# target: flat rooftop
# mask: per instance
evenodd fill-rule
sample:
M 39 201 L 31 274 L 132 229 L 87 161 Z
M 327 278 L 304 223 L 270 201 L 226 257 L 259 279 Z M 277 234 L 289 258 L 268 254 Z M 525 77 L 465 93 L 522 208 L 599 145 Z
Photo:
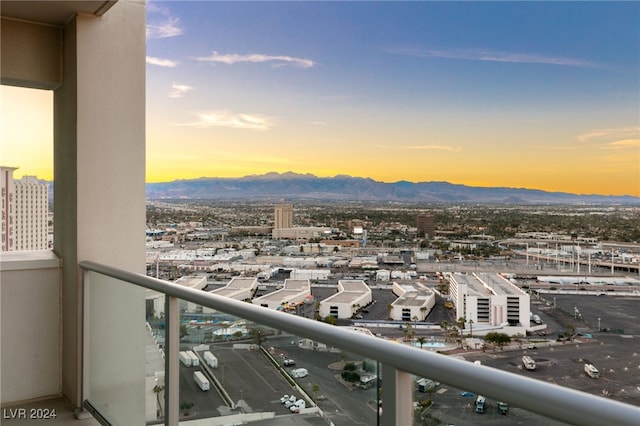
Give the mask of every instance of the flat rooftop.
M 430 289 L 418 283 L 405 283 L 401 284 L 395 284 L 402 289 L 403 293 L 392 304 L 396 306 L 405 306 L 409 307 L 414 306 L 418 307 L 424 305 L 426 300 L 434 296 L 434 292 Z
M 504 278 L 498 274 L 486 273 L 476 273 L 477 277 L 482 281 L 489 287 L 497 294 L 520 296 L 524 293 L 517 288 Z
M 452 276 L 458 284 L 465 284 L 467 287 L 467 294 L 471 296 L 482 297 L 486 297 L 491 296 L 491 292 L 486 288 L 482 284 L 476 276 L 465 274 L 453 274 Z
M 201 290 L 205 288 L 207 284 L 207 277 L 203 275 L 195 275 L 193 276 L 184 276 L 175 281 L 174 284 Z
M 283 288 L 267 294 L 258 298 L 254 299 L 254 303 L 262 301 L 286 301 L 303 293 L 311 294 L 311 288 L 309 280 L 297 280 L 285 279 Z
M 356 301 L 361 298 L 365 294 L 370 294 L 371 290 L 363 280 L 339 280 L 338 284 L 342 289 L 337 293 L 322 301 L 325 302 L 350 303 Z

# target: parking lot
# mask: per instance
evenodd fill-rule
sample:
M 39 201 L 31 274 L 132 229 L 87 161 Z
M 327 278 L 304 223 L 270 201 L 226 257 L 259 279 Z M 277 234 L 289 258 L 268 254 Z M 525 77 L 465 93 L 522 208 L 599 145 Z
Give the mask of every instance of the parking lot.
M 523 344 L 522 349 L 466 352 L 455 354 L 469 361 L 480 360 L 484 365 L 640 406 L 640 324 L 638 320 L 640 301 L 639 297 L 552 294 L 541 294 L 539 299 L 532 295 L 532 312 L 539 315 L 547 326 L 543 336 L 533 335 L 528 338 L 537 348 L 527 350 L 528 344 Z M 343 361 L 340 352 L 315 351 L 299 347 L 297 336 L 277 335 L 269 337 L 264 345 L 272 348 L 274 357 L 284 370 L 301 367 L 309 371 L 309 376 L 297 380 L 298 385 L 310 396 L 314 397 L 327 419 L 338 425 L 370 425 L 376 422 L 376 388 L 362 390 L 339 380 L 340 371 L 331 369 Z M 214 373 L 236 405 L 242 400 L 237 411 L 255 412 L 260 411 L 275 412 L 277 416 L 292 417 L 303 423 L 303 416 L 292 414 L 280 403 L 280 396 L 297 392 L 277 368 L 261 352 L 233 349 L 229 343 L 211 346 L 221 365 Z M 462 397 L 464 390 L 441 385 L 431 393 L 415 392 L 415 400 L 431 399 L 434 404 L 423 414 L 457 425 L 496 424 L 557 425 L 562 423 L 511 406 L 507 415 L 501 415 L 497 408 L 497 402 L 489 398 L 486 413 L 476 414 L 474 407 L 475 395 Z M 193 396 L 193 411 L 203 417 L 226 415 L 233 413 L 213 391 L 201 392 L 193 382 L 192 368 L 181 372 L 181 393 Z M 363 320 L 387 320 L 387 305 L 396 299 L 390 289 L 373 289 L 374 302 L 363 314 Z M 444 320 L 452 321 L 453 311 L 444 308 L 441 299 L 425 321 L 438 324 Z M 573 342 L 556 342 L 557 334 L 566 332 L 570 324 L 578 334 Z M 373 332 L 388 338 L 400 337 L 403 333 L 396 328 L 372 328 Z M 588 378 L 582 369 L 585 362 L 593 363 L 602 373 L 599 379 Z M 524 353 L 536 360 L 538 368 L 534 371 L 523 370 L 520 359 Z M 334 293 L 335 289 L 322 287 L 313 289 L 313 294 L 320 300 Z M 418 336 L 442 337 L 442 332 L 438 329 L 419 328 Z M 282 365 L 285 358 L 295 359 L 295 366 L 286 367 Z M 348 354 L 349 360 L 359 361 L 358 357 Z M 309 417 L 307 423 L 322 420 Z
M 534 336 L 530 337 L 536 348 L 527 350 L 527 343 L 520 349 L 462 353 L 462 357 L 469 361 L 480 361 L 483 365 L 571 388 L 634 405 L 640 406 L 640 324 L 638 320 L 640 299 L 636 297 L 581 295 L 547 295 L 541 300 L 532 300 L 532 311 L 539 314 L 548 327 L 544 336 Z M 450 388 L 442 384 L 435 392 L 429 395 L 416 392 L 416 399 L 431 397 L 434 405 L 427 411 L 440 420 L 457 425 L 497 424 L 558 425 L 562 423 L 530 413 L 516 407 L 511 407 L 507 416 L 501 416 L 497 409 L 497 402 L 488 398 L 488 410 L 483 414 L 476 414 L 473 405 L 475 396 L 461 397 L 463 390 Z M 569 324 L 573 326 L 578 334 L 573 341 L 556 342 L 557 335 L 566 331 Z M 600 377 L 594 380 L 584 373 L 584 363 L 592 363 L 600 370 Z M 534 372 L 523 369 L 521 357 L 525 354 L 531 356 L 538 366 Z M 597 330 L 599 317 L 601 331 Z M 579 315 L 575 313 L 574 306 L 578 309 Z

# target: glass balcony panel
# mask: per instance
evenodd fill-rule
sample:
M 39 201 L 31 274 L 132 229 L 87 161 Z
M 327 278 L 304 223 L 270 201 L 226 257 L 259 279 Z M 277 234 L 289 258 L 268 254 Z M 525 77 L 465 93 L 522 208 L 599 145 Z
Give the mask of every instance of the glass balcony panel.
M 180 422 L 202 418 L 225 417 L 222 422 L 233 423 L 286 416 L 310 416 L 317 420 L 321 416 L 335 425 L 378 425 L 411 424 L 407 419 L 413 418 L 413 424 L 486 424 L 560 425 L 564 423 L 524 410 L 519 405 L 560 418 L 577 420 L 573 424 L 605 424 L 601 421 L 589 422 L 582 411 L 562 407 L 582 407 L 595 419 L 619 418 L 618 424 L 635 424 L 637 408 L 585 394 L 576 394 L 543 382 L 537 371 L 539 386 L 534 377 L 518 379 L 518 375 L 533 375 L 521 371 L 520 361 L 507 362 L 508 352 L 440 355 L 421 353 L 435 350 L 439 347 L 407 340 L 390 342 L 338 327 L 333 332 L 325 325 L 282 314 L 224 298 L 203 297 L 201 292 L 180 290 L 167 283 L 144 282 L 151 288 L 165 288 L 169 294 L 180 294 L 202 303 L 210 299 L 211 304 L 265 323 L 261 324 L 190 302 L 173 299 L 177 314 L 175 322 L 164 327 L 179 330 L 180 341 L 175 351 L 179 396 L 169 412 L 181 413 Z M 114 311 L 122 312 L 124 304 L 119 288 L 124 283 L 91 274 L 89 290 L 91 296 L 90 313 L 91 342 L 103 341 L 94 337 L 98 333 L 106 333 L 106 344 L 91 349 L 88 363 L 99 370 L 86 375 L 91 379 L 90 401 L 114 424 L 143 424 L 124 419 L 115 403 L 121 400 L 105 393 L 104 388 L 120 390 L 121 384 L 99 376 L 107 370 L 120 377 L 120 364 L 106 361 L 101 351 L 113 344 L 112 334 L 125 340 L 131 337 L 130 326 L 119 318 L 106 327 L 101 323 L 108 322 Z M 305 410 L 295 414 L 282 405 L 281 397 L 292 394 L 305 402 Z M 179 362 L 177 352 L 193 351 L 199 365 Z M 376 347 L 391 368 L 364 359 L 365 355 L 376 353 Z M 160 321 L 155 320 L 148 323 L 145 331 L 158 336 L 162 334 Z M 203 389 L 193 377 L 198 368 L 209 382 L 209 389 Z M 314 341 L 315 336 L 349 349 L 358 355 Z M 487 367 L 501 359 L 506 368 L 492 369 L 476 366 L 479 357 Z M 501 394 L 512 402 L 508 408 L 488 394 Z M 437 383 L 427 377 L 415 377 L 420 371 L 424 374 L 430 370 L 443 383 Z M 576 376 L 562 376 L 563 382 L 585 379 L 578 371 Z M 350 382 L 345 370 L 357 373 L 360 380 Z M 147 299 L 147 319 L 151 313 L 160 318 Z M 367 381 L 367 375 L 379 372 L 374 385 Z M 142 386 L 133 390 L 143 394 L 153 388 Z M 153 413 L 157 405 L 147 403 L 146 412 Z M 485 392 L 488 396 L 479 408 L 479 396 Z M 299 376 L 292 372 L 299 367 L 307 371 Z M 107 267 L 85 263 L 89 266 L 113 272 Z M 400 371 L 405 368 L 413 372 L 414 376 Z M 541 401 L 555 401 L 559 404 L 547 403 L 541 406 Z M 295 336 L 296 329 L 307 337 Z M 280 325 L 290 331 L 277 330 Z M 353 362 L 355 369 L 345 368 Z M 447 384 L 449 376 L 455 386 Z M 465 358 L 466 362 L 450 358 Z M 106 315 L 95 315 L 102 310 Z
M 416 378 L 414 396 L 415 405 L 414 418 L 414 425 L 503 425 L 508 426 L 516 424 L 534 426 L 560 426 L 568 424 L 539 415 L 526 410 L 470 391 L 452 387 L 447 384 Z
M 377 397 L 376 362 L 295 335 L 204 307 L 181 301 L 180 348 L 180 421 L 226 416 L 229 424 L 286 416 L 295 416 L 315 418 L 322 417 L 336 425 L 372 425 L 377 423 Z M 209 385 L 202 385 L 202 377 L 196 379 L 196 371 L 200 371 Z M 187 355 L 196 356 L 198 365 L 188 361 Z M 374 380 L 361 380 L 370 377 Z
M 150 324 L 145 322 L 144 288 L 94 272 L 87 272 L 85 284 L 85 380 L 86 384 L 85 395 L 90 406 L 110 424 L 119 425 L 143 424 L 147 421 L 156 420 L 158 406 L 157 401 L 159 394 L 154 393 L 153 388 L 164 379 L 164 363 L 161 347 L 154 336 L 154 331 Z
M 165 338 L 165 295 L 151 290 L 145 290 L 145 308 L 146 326 L 145 347 L 145 362 L 146 366 L 145 377 L 145 419 L 147 424 L 155 424 L 162 423 L 165 415 Z

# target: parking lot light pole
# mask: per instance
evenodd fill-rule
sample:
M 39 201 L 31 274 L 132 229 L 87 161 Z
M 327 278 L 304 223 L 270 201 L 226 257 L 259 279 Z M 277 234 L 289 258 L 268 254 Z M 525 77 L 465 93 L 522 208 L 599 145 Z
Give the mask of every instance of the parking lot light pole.
M 598 331 L 601 331 L 601 319 L 602 318 L 598 317 Z

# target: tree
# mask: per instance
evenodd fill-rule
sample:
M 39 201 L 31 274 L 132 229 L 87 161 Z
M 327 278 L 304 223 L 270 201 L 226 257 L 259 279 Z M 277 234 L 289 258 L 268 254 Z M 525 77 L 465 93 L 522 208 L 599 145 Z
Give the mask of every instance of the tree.
M 181 324 L 180 327 L 180 338 L 182 338 L 188 335 L 189 335 L 187 328 L 185 324 Z
M 420 347 L 422 350 L 423 345 L 426 341 L 426 338 L 423 336 L 421 336 L 417 338 L 418 343 L 420 343 Z
M 153 391 L 156 395 L 157 399 L 157 418 L 161 418 L 163 414 L 162 411 L 162 406 L 160 400 L 160 395 L 164 390 L 164 386 L 155 385 L 153 389 Z
M 567 324 L 566 328 L 567 328 L 566 334 L 567 338 L 572 342 L 576 334 L 575 327 L 571 324 Z
M 329 315 L 324 318 L 324 322 L 328 323 L 326 324 L 336 325 L 337 321 L 336 317 L 332 316 L 333 315 Z
M 318 398 L 318 394 L 320 387 L 319 389 L 319 385 L 315 384 L 313 384 L 312 387 L 312 391 L 314 395 L 314 400 L 318 401 L 317 400 Z
M 191 402 L 188 402 L 184 401 L 180 404 L 180 408 L 183 412 L 183 415 L 186 416 L 190 414 L 189 410 L 195 405 Z
M 349 354 L 347 352 L 341 351 L 340 353 L 340 357 L 342 361 L 343 367 L 344 368 L 345 368 L 347 359 L 348 359 Z
M 504 333 L 494 332 L 490 332 L 485 335 L 484 340 L 487 342 L 495 344 L 501 348 L 501 351 L 503 346 L 511 342 L 511 337 Z
M 262 344 L 265 333 L 262 329 L 258 327 L 259 328 L 253 328 L 249 329 L 249 333 L 252 337 L 256 339 L 256 344 L 260 347 Z
M 442 321 L 440 325 L 442 330 L 443 330 L 445 338 L 445 341 L 448 341 L 449 335 L 448 337 L 448 332 L 450 325 L 447 321 Z
M 409 323 L 405 323 L 403 328 L 402 330 L 405 336 L 404 339 L 406 341 L 410 340 L 410 333 L 411 327 Z

